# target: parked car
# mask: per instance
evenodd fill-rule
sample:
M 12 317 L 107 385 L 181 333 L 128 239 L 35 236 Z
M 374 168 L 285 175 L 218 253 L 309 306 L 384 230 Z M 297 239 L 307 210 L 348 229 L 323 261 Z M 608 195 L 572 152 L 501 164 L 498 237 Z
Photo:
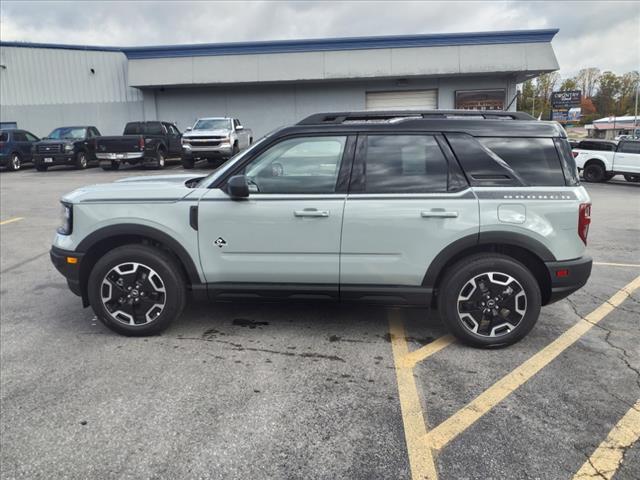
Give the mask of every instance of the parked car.
M 103 169 L 108 170 L 118 169 L 122 163 L 158 168 L 164 168 L 168 160 L 180 159 L 182 155 L 181 134 L 177 127 L 169 122 L 155 121 L 138 121 L 127 123 L 122 136 L 103 136 L 96 140 L 96 155 Z
M 25 130 L 19 129 L 8 129 L 4 130 L 0 130 L 0 166 L 5 167 L 11 171 L 19 170 L 24 163 L 30 163 L 34 160 L 32 152 L 34 144 L 39 141 L 38 137 Z
M 199 118 L 192 128 L 188 128 L 182 138 L 184 151 L 183 164 L 184 168 L 190 169 L 194 167 L 196 161 L 200 159 L 206 159 L 217 166 L 224 162 L 252 144 L 253 140 L 253 134 L 251 130 L 243 126 L 237 118 L 216 117 Z
M 34 145 L 33 162 L 38 171 L 46 171 L 49 167 L 59 165 L 71 165 L 78 169 L 83 169 L 88 168 L 89 164 L 96 161 L 95 152 L 95 140 L 100 134 L 97 128 L 93 126 L 72 126 L 68 127 L 60 127 L 55 129 L 46 137 Z
M 585 254 L 591 206 L 587 192 L 580 184 L 565 132 L 557 123 L 537 121 L 527 114 L 514 112 L 411 112 L 319 113 L 269 135 L 208 176 L 192 174 L 129 178 L 113 183 L 81 188 L 62 197 L 63 220 L 54 241 L 50 257 L 70 286 L 109 328 L 126 335 L 158 334 L 183 312 L 188 293 L 216 300 L 252 299 L 275 300 L 333 300 L 427 307 L 436 304 L 445 323 L 460 340 L 476 346 L 508 345 L 522 339 L 536 323 L 542 306 L 560 300 L 586 284 L 593 262 Z
M 640 182 L 640 141 L 634 140 L 611 141 L 599 140 L 581 141 L 577 148 L 573 149 L 573 154 L 575 158 L 577 167 L 582 173 L 586 182 L 601 182 L 609 180 L 618 174 L 622 174 L 628 182 Z

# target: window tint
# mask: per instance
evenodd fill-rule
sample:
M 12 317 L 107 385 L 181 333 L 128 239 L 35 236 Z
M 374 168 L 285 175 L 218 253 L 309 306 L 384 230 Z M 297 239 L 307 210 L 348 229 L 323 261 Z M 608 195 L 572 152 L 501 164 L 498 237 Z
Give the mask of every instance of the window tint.
M 0 142 L 7 142 L 9 137 L 9 136 L 8 132 L 0 132 Z
M 502 159 L 526 182 L 530 185 L 539 186 L 565 186 L 565 181 L 558 155 L 553 140 L 549 138 L 516 138 L 488 137 L 486 138 L 478 138 L 479 142 Z
M 178 130 L 175 126 L 171 124 L 167 124 L 167 129 L 168 127 L 169 133 L 170 133 L 174 135 L 179 135 L 179 131 Z
M 132 122 L 125 125 L 124 135 L 132 135 L 141 134 L 140 123 L 138 122 Z
M 625 153 L 632 153 L 639 154 L 640 152 L 640 142 L 623 142 L 620 146 L 619 151 Z
M 332 136 L 330 137 L 314 137 L 294 138 L 283 141 L 271 147 L 256 158 L 244 169 L 244 173 L 247 177 L 252 191 L 259 193 L 279 193 L 283 194 L 304 193 L 335 193 L 338 174 L 347 138 L 343 136 Z
M 615 150 L 615 145 L 608 143 L 604 142 L 582 141 L 578 147 L 579 149 L 599 151 L 611 151 Z
M 145 132 L 144 133 L 151 135 L 160 135 L 164 134 L 164 131 L 161 123 L 159 122 L 149 122 L 147 123 L 146 123 L 144 128 Z
M 364 193 L 418 193 L 443 192 L 447 190 L 447 162 L 438 144 L 433 136 L 423 135 L 371 135 L 366 138 L 364 157 Z
M 29 132 L 25 132 L 25 133 L 27 140 L 27 141 L 34 142 L 39 140 L 38 138 Z
M 22 132 L 18 131 L 14 131 L 16 132 L 13 132 L 13 140 L 17 142 L 26 142 L 27 140 L 26 135 Z
M 100 136 L 100 134 L 96 127 L 91 127 L 90 129 L 94 137 Z

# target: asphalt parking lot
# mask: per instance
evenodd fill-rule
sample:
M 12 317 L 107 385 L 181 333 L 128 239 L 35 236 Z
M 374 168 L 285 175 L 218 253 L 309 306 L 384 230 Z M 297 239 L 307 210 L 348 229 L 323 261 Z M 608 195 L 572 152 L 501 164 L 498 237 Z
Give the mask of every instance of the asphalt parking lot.
M 545 307 L 536 328 L 521 342 L 506 349 L 476 350 L 452 342 L 432 311 L 343 306 L 239 304 L 190 304 L 181 320 L 159 337 L 126 339 L 109 331 L 85 309 L 50 263 L 47 252 L 58 220 L 59 196 L 79 186 L 148 173 L 140 170 L 105 172 L 96 168 L 85 171 L 54 169 L 44 174 L 28 169 L 16 173 L 0 172 L 0 300 L 1 478 L 141 478 L 410 479 L 505 479 L 640 478 L 640 287 L 640 183 L 586 184 L 594 204 L 588 252 L 596 263 L 588 285 L 564 301 Z

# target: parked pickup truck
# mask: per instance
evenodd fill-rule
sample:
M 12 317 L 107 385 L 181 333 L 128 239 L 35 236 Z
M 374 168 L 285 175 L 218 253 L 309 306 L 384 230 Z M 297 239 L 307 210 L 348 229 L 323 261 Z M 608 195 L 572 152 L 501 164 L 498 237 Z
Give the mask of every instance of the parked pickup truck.
M 155 121 L 148 121 L 144 122 L 127 122 L 122 136 L 104 136 L 96 139 L 96 156 L 100 162 L 101 167 L 105 170 L 114 170 L 119 168 L 122 163 L 135 164 L 158 168 L 164 168 L 166 161 L 170 159 L 179 159 L 182 155 L 181 134 L 175 125 L 167 122 Z
M 640 140 L 624 140 L 619 142 L 602 140 L 583 140 L 572 150 L 578 169 L 582 172 L 584 180 L 588 182 L 600 182 L 607 181 L 619 174 L 623 174 L 626 181 L 633 182 L 640 182 Z
M 90 162 L 96 161 L 95 152 L 95 140 L 100 134 L 96 127 L 92 126 L 70 126 L 56 128 L 46 137 L 34 145 L 33 156 L 33 162 L 37 171 L 45 172 L 49 167 L 59 165 L 69 165 L 73 166 L 77 169 L 86 169 Z
M 253 143 L 253 134 L 251 130 L 243 127 L 239 120 L 235 118 L 219 117 L 199 118 L 192 128 L 187 128 L 182 140 L 184 150 L 183 163 L 184 168 L 190 169 L 194 167 L 196 160 L 205 159 L 218 166 Z

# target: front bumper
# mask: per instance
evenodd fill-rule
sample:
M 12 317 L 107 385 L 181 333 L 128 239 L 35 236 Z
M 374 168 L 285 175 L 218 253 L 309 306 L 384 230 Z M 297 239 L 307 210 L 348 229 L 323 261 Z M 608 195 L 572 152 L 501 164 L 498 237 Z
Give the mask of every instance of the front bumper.
M 70 290 L 75 294 L 79 296 L 83 296 L 80 280 L 80 271 L 82 260 L 84 254 L 73 251 L 64 250 L 52 245 L 50 252 L 50 257 L 53 264 L 56 268 L 66 279 Z M 75 263 L 71 259 L 75 259 Z
M 586 284 L 591 273 L 592 265 L 592 257 L 585 256 L 577 259 L 565 261 L 551 262 L 546 262 L 545 264 L 549 273 L 549 277 L 551 281 L 551 293 L 550 298 L 547 304 L 553 303 L 570 295 L 582 287 Z
M 59 165 L 69 165 L 75 163 L 75 155 L 72 153 L 67 154 L 65 153 L 60 153 L 56 154 L 33 154 L 33 163 L 36 165 L 54 166 Z
M 227 158 L 231 157 L 234 148 L 229 144 L 217 146 L 198 146 L 187 144 L 183 144 L 183 152 L 186 157 L 197 158 Z

